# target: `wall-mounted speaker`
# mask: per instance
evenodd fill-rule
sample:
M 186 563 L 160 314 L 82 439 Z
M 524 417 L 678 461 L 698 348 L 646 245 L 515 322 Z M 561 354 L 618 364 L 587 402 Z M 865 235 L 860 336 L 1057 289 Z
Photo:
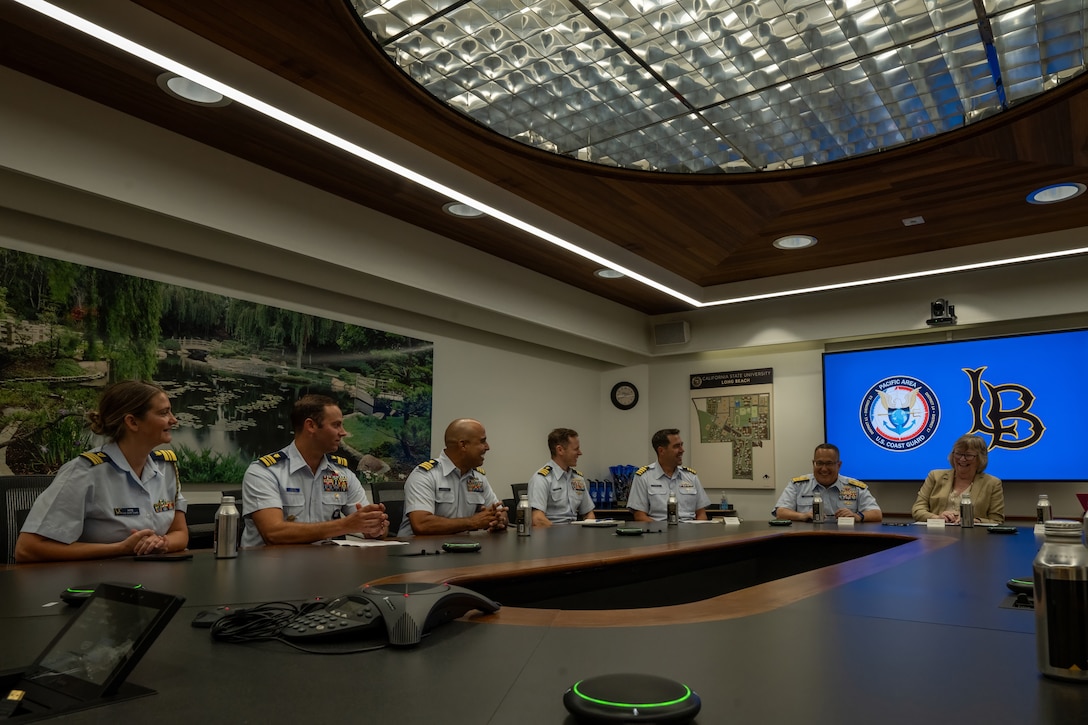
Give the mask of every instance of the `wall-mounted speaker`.
M 679 320 L 659 323 L 653 325 L 653 339 L 655 345 L 671 345 L 684 344 L 690 342 L 690 329 L 688 321 Z

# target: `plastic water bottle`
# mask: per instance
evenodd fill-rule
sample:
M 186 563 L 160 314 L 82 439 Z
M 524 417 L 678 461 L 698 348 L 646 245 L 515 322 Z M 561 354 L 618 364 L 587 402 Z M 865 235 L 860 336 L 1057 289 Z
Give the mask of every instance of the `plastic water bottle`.
M 823 520 L 822 497 L 821 493 L 818 489 L 813 492 L 812 509 L 813 522 L 819 522 Z
M 1088 683 L 1088 629 L 1084 625 L 1084 614 L 1088 609 L 1088 550 L 1083 543 L 1081 522 L 1070 520 L 1049 520 L 1045 525 L 1045 540 L 1033 563 L 1034 605 L 1036 628 L 1038 667 L 1043 674 L 1052 677 Z
M 233 496 L 223 496 L 219 507 L 216 512 L 213 539 L 213 544 L 216 558 L 233 558 L 238 556 L 238 535 L 240 519 L 240 515 Z
M 1051 505 L 1047 494 L 1040 494 L 1037 503 L 1037 523 L 1042 524 L 1053 518 Z
M 960 503 L 961 528 L 974 528 L 974 506 L 969 491 L 964 490 L 961 496 Z
M 670 491 L 667 501 L 667 525 L 677 525 L 679 521 L 678 514 L 678 503 L 675 491 Z
M 532 521 L 531 511 L 526 493 L 521 493 L 517 504 L 515 517 L 517 536 L 527 536 L 531 535 Z

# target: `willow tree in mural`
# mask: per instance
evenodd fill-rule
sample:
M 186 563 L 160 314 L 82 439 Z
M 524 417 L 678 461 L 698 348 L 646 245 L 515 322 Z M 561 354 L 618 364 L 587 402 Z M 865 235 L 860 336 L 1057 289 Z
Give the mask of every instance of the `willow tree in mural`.
M 94 443 L 82 425 L 82 413 L 94 405 L 100 387 L 119 379 L 152 378 L 170 393 L 179 423 L 172 445 L 182 458 L 184 479 L 233 482 L 255 456 L 283 448 L 290 440 L 288 414 L 293 400 L 310 391 L 334 396 L 346 413 L 345 426 L 351 433 L 341 453 L 354 462 L 364 478 L 402 478 L 417 461 L 429 455 L 433 351 L 429 342 L 255 303 L 0 248 L 0 472 L 47 473 Z

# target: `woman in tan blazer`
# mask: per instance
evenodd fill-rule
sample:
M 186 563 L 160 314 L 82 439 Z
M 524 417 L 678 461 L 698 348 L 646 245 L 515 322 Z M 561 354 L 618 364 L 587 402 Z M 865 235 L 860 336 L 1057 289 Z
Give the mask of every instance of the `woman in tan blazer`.
M 949 456 L 952 469 L 940 469 L 931 471 L 920 489 L 912 509 L 912 516 L 917 522 L 942 517 L 947 523 L 960 524 L 959 502 L 963 492 L 969 490 L 974 505 L 975 523 L 989 523 L 1002 524 L 1004 520 L 1004 503 L 1002 483 L 1000 479 L 984 473 L 988 460 L 986 443 L 979 436 L 965 435 L 957 439 Z

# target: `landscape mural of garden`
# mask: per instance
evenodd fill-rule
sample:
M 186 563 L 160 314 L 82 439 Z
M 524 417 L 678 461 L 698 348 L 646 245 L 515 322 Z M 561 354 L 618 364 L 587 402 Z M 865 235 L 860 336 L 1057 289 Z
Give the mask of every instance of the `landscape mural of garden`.
M 345 413 L 345 427 L 349 432 L 341 450 L 364 480 L 402 480 L 416 463 L 430 456 L 433 346 L 430 342 L 214 294 L 7 249 L 0 249 L 0 474 L 52 474 L 61 464 L 102 442 L 85 427 L 84 413 L 94 408 L 102 388 L 119 380 L 139 378 L 155 381 L 167 391 L 179 423 L 172 440 L 184 482 L 239 483 L 247 464 L 258 456 L 284 448 L 292 438 L 288 414 L 295 399 L 310 392 L 334 396 Z

